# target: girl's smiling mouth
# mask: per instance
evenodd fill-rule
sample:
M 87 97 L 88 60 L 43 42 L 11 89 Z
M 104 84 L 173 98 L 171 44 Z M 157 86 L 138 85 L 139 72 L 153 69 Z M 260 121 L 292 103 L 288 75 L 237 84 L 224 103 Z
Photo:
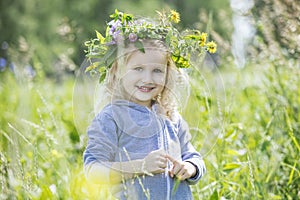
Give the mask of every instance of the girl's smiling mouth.
M 137 86 L 137 87 L 139 91 L 147 93 L 147 92 L 151 92 L 155 87 L 143 86 Z

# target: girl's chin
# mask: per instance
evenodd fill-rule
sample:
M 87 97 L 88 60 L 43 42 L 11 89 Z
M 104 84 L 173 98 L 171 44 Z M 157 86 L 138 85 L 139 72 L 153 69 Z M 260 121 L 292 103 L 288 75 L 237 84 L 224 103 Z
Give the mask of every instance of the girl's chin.
M 146 105 L 150 105 L 152 100 L 154 97 L 151 95 L 135 95 L 131 97 L 130 100 L 139 104 Z
M 134 93 L 133 92 L 130 96 L 127 91 L 127 95 L 126 95 L 128 100 L 130 101 L 137 102 L 142 102 L 146 104 L 151 104 L 152 99 L 158 95 L 157 92 L 152 89 L 151 91 L 147 92 L 142 91 L 138 90 L 137 89 Z

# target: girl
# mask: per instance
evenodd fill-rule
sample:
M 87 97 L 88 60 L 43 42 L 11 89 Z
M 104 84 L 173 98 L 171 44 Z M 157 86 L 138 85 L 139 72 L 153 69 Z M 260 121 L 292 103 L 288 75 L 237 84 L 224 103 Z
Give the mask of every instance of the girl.
M 126 44 L 122 47 L 118 44 L 118 52 L 123 55 L 116 58 L 106 76 L 106 87 L 111 100 L 94 119 L 88 129 L 88 143 L 84 155 L 84 168 L 87 179 L 95 183 L 112 185 L 114 195 L 119 199 L 192 199 L 192 195 L 189 185 L 196 184 L 205 172 L 205 165 L 200 154 L 195 150 L 190 141 L 191 137 L 186 123 L 176 109 L 176 97 L 177 87 L 185 81 L 184 73 L 177 69 L 169 49 L 164 41 L 148 38 L 139 40 L 143 48 L 133 43 Z

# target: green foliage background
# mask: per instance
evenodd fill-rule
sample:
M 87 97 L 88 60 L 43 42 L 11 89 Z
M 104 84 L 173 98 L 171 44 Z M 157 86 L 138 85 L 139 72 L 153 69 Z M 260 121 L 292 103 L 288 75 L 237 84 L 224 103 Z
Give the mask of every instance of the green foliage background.
M 5 65 L 1 64 L 0 71 L 0 199 L 112 199 L 106 188 L 93 185 L 86 182 L 82 172 L 82 155 L 86 142 L 85 130 L 92 116 L 95 85 L 93 81 L 87 82 L 75 77 L 84 59 L 84 42 L 94 36 L 96 30 L 103 31 L 108 16 L 115 8 L 138 15 L 154 16 L 156 10 L 170 7 L 180 11 L 182 21 L 181 28 L 194 27 L 209 31 L 210 37 L 218 43 L 218 68 L 207 68 L 203 66 L 191 74 L 192 91 L 186 107 L 181 112 L 190 125 L 194 145 L 203 155 L 209 171 L 198 184 L 192 187 L 195 199 L 300 199 L 300 192 L 300 144 L 299 124 L 300 86 L 299 40 L 299 19 L 300 5 L 297 1 L 277 0 L 270 2 L 266 0 L 256 0 L 254 8 L 244 15 L 253 16 L 257 33 L 247 51 L 248 59 L 247 65 L 242 69 L 236 69 L 231 55 L 232 31 L 230 2 L 219 0 L 206 1 L 202 0 L 168 0 L 164 1 L 154 0 L 147 1 L 137 0 L 120 1 L 96 0 L 79 1 L 37 0 L 13 0 L 0 2 L 0 38 L 1 48 L 0 57 L 7 59 Z

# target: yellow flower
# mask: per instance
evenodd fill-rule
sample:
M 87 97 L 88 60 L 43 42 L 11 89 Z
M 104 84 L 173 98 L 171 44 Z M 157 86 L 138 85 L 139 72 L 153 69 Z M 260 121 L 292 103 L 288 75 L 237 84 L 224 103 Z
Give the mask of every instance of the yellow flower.
M 203 33 L 205 32 L 201 33 L 200 37 L 199 41 L 200 40 L 199 44 L 201 47 L 205 46 L 207 35 L 207 33 Z
M 207 49 L 210 53 L 215 53 L 217 49 L 217 45 L 214 41 L 210 41 L 212 42 L 208 42 L 207 45 L 206 43 Z
M 99 62 L 94 62 L 96 63 L 93 63 L 85 69 L 85 73 L 86 72 L 90 71 L 98 67 L 99 66 Z
M 169 11 L 171 12 L 170 18 L 171 20 L 172 21 L 176 23 L 179 23 L 180 21 L 180 14 L 174 10 Z
M 62 156 L 63 155 L 56 150 L 54 148 L 51 152 L 52 156 L 56 158 L 61 158 Z

